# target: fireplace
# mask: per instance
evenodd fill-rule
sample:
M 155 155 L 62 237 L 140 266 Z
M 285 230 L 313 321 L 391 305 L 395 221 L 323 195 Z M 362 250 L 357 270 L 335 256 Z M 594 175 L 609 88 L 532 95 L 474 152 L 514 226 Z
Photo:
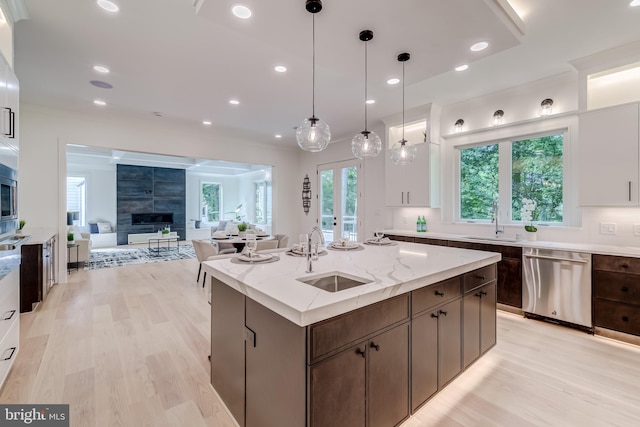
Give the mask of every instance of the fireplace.
M 173 224 L 173 213 L 131 213 L 131 224 L 134 225 L 160 224 L 165 224 L 169 225 Z

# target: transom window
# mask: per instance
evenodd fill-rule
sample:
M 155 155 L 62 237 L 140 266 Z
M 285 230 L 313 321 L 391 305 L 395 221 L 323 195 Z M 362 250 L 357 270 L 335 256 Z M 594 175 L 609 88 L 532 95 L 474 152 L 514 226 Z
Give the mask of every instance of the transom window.
M 497 201 L 503 214 L 502 218 L 508 217 L 511 223 L 522 222 L 522 208 L 524 199 L 533 200 L 535 208 L 532 213 L 532 221 L 536 223 L 562 224 L 565 216 L 563 198 L 564 183 L 563 158 L 563 133 L 555 133 L 514 140 L 496 142 L 470 147 L 458 147 L 459 155 L 459 219 L 465 221 L 486 221 L 491 219 L 493 201 Z M 505 208 L 509 210 L 509 216 L 504 216 Z

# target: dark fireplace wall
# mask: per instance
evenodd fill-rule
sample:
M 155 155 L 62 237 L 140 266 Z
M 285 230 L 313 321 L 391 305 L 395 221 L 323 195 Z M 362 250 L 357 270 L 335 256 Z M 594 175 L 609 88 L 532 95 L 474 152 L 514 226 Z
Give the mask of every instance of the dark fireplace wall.
M 176 231 L 181 240 L 185 240 L 186 226 L 186 203 L 185 198 L 186 176 L 185 170 L 181 169 L 164 168 L 124 165 L 118 164 L 117 169 L 117 245 L 126 245 L 128 241 L 128 234 L 147 233 L 156 232 L 164 227 L 164 224 L 157 224 L 131 225 L 131 213 L 173 213 L 173 224 L 170 225 L 171 231 Z

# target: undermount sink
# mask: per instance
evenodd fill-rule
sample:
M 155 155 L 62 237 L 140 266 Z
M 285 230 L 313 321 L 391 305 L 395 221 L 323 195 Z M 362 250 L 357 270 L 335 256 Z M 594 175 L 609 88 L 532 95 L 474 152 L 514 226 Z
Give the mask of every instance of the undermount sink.
M 493 237 L 471 236 L 465 236 L 463 237 L 467 239 L 478 240 L 490 241 L 511 242 L 519 242 L 520 240 L 515 238 L 503 237 Z
M 0 251 L 5 251 L 14 250 L 16 249 L 16 245 L 12 244 L 0 244 Z
M 343 273 L 332 272 L 306 278 L 301 278 L 295 279 L 301 282 L 310 285 L 328 292 L 337 292 L 359 286 L 367 284 L 372 282 L 372 280 L 361 278 L 355 276 L 347 275 Z

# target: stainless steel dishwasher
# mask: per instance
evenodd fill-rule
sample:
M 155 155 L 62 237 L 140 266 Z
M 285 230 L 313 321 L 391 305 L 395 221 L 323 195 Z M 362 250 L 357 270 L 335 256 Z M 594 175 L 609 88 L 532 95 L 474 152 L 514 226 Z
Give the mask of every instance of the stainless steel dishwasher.
M 530 248 L 524 247 L 523 252 L 523 312 L 528 313 L 581 326 L 592 330 L 591 287 L 591 254 L 558 250 Z

